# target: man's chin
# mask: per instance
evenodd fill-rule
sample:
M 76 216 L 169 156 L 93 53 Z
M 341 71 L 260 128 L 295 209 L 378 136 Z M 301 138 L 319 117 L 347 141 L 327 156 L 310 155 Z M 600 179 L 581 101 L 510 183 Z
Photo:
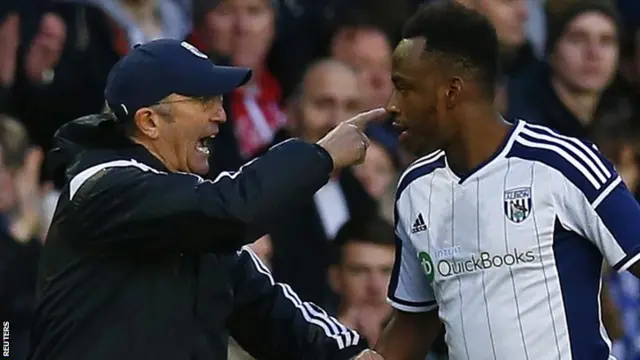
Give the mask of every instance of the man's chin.
M 208 162 L 206 162 L 202 164 L 194 164 L 190 166 L 189 167 L 189 171 L 187 172 L 194 174 L 202 176 L 206 176 L 209 172 L 210 168 Z

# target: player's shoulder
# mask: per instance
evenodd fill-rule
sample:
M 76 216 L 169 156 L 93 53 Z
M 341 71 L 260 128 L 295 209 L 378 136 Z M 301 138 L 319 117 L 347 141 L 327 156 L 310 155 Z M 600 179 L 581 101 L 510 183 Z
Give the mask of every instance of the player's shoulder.
M 445 153 L 440 149 L 419 158 L 412 162 L 403 173 L 399 179 L 396 192 L 396 199 L 398 199 L 405 190 L 413 183 L 417 180 L 431 174 L 437 169 L 445 167 Z
M 552 170 L 555 175 L 570 182 L 588 197 L 595 196 L 618 178 L 613 165 L 601 154 L 596 145 L 588 140 L 564 135 L 548 127 L 519 120 L 513 143 L 507 154 L 507 158 L 516 158 L 526 161 L 534 162 Z

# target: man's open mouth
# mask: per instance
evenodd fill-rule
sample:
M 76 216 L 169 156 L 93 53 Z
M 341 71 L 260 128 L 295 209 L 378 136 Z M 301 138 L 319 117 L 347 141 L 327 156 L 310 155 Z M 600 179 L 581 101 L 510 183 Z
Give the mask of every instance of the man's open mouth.
M 196 145 L 196 150 L 201 153 L 208 156 L 210 153 L 209 146 L 212 139 L 212 137 L 211 136 L 207 136 L 199 139 Z

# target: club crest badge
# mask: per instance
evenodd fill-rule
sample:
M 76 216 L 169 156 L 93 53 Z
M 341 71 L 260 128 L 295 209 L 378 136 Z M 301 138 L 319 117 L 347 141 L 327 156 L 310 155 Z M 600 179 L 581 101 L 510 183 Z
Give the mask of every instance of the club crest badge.
M 504 192 L 504 213 L 508 219 L 515 223 L 520 223 L 527 219 L 532 210 L 531 187 L 523 187 L 521 188 L 511 189 Z

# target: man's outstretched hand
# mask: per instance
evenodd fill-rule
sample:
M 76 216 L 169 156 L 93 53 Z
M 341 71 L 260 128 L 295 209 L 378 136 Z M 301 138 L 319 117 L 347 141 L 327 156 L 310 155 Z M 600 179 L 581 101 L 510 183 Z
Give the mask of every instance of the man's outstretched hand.
M 354 358 L 351 360 L 385 360 L 381 355 L 372 350 L 369 349 L 362 352 Z
M 346 120 L 341 123 L 323 138 L 316 143 L 323 147 L 330 155 L 333 161 L 334 169 L 341 169 L 353 165 L 362 163 L 364 161 L 367 149 L 369 145 L 369 140 L 364 133 L 366 125 L 373 120 L 381 118 L 387 112 L 382 108 L 377 108 L 357 115 L 350 119 Z

